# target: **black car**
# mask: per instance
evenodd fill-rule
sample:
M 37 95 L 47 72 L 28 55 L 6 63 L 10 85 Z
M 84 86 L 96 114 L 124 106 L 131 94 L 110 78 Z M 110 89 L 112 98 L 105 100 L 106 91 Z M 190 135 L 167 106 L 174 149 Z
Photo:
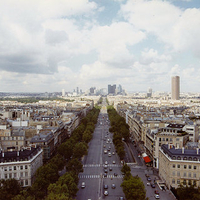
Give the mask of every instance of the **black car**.
M 151 187 L 154 188 L 155 188 L 155 184 L 151 184 Z
M 114 176 L 117 176 L 119 174 L 115 173 L 114 172 Z
M 108 170 L 106 169 L 104 169 L 104 173 L 108 173 Z
M 110 166 L 109 171 L 112 171 L 112 168 Z
M 116 187 L 117 186 L 113 183 L 112 185 L 112 189 L 115 189 Z

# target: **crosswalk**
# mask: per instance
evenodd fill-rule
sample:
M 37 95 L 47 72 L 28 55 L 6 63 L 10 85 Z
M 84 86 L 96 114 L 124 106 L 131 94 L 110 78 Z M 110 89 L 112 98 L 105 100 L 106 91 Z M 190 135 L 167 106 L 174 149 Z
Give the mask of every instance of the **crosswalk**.
M 84 167 L 82 168 L 93 167 L 103 167 L 106 165 L 104 164 L 87 164 L 82 166 Z M 122 167 L 122 165 L 114 164 L 109 164 L 106 166 L 111 167 Z
M 83 174 L 78 176 L 80 180 L 82 177 L 83 179 L 87 178 L 90 179 L 95 178 L 99 179 L 100 178 L 113 178 L 113 179 L 117 178 L 121 178 L 121 179 L 125 176 L 121 175 L 116 175 L 118 176 L 111 175 L 107 175 L 107 177 L 105 177 L 102 175 L 85 175 Z

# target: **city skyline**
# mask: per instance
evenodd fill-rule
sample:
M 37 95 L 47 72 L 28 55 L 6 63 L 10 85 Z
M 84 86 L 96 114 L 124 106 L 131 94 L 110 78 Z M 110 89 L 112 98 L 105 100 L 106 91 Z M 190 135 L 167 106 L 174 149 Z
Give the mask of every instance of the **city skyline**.
M 1 40 L 0 55 L 0 78 L 1 92 L 50 92 L 61 91 L 62 87 L 66 91 L 71 91 L 75 88 L 78 87 L 85 91 L 94 86 L 100 88 L 107 88 L 108 84 L 120 84 L 128 91 L 146 91 L 149 87 L 156 91 L 171 92 L 171 76 L 177 76 L 181 77 L 181 92 L 199 92 L 200 76 L 200 71 L 199 67 L 200 61 L 200 26 L 200 0 L 170 0 L 166 1 L 156 0 L 142 0 L 138 1 L 126 0 L 75 0 L 71 1 L 67 0 L 51 0 L 47 2 L 43 0 L 39 1 L 19 1 L 9 0 L 0 2 L 0 20 L 1 26 L 0 36 Z

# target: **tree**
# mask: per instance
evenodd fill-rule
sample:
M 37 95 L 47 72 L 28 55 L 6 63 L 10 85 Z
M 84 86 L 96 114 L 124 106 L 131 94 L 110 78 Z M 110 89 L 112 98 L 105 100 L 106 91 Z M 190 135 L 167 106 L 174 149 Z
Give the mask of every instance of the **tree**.
M 74 158 L 68 162 L 66 166 L 67 171 L 71 171 L 77 174 L 78 174 L 78 173 L 83 171 L 83 166 L 81 162 L 76 158 Z
M 123 184 L 122 182 L 121 186 L 123 189 L 123 191 L 127 200 L 136 200 L 134 199 L 141 200 L 145 200 L 146 193 L 144 184 L 143 183 L 139 177 L 138 176 L 132 177 L 132 176 L 128 179 L 123 181 Z
M 8 180 L 3 179 L 1 180 L 0 181 L 0 200 L 11 200 L 14 196 L 19 194 L 21 189 L 21 188 L 17 180 L 15 179 L 6 179 Z
M 126 174 L 126 173 L 130 173 L 131 169 L 130 168 L 126 163 L 125 166 L 124 164 L 121 170 L 122 172 Z
M 77 158 L 81 158 L 82 156 L 87 154 L 87 147 L 86 143 L 82 142 L 79 143 L 78 143 L 74 146 L 73 153 L 74 157 Z
M 63 156 L 67 159 L 70 159 L 73 154 L 73 151 L 74 145 L 71 139 L 67 141 L 66 142 L 61 144 L 58 148 L 58 153 Z

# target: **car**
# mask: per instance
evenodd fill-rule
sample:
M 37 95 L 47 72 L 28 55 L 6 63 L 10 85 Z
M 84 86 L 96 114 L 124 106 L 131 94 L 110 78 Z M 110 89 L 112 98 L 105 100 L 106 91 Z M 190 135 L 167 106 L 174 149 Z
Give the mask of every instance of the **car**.
M 110 149 L 107 149 L 107 151 L 110 151 Z
M 155 184 L 152 183 L 151 186 L 153 188 L 157 187 L 155 185 Z
M 113 183 L 111 187 L 113 188 L 111 189 L 115 189 L 116 187 L 117 186 Z
M 81 187 L 81 188 L 85 188 L 86 186 L 85 182 L 82 182 Z
M 112 171 L 112 168 L 110 166 L 109 171 Z
M 113 155 L 115 155 L 115 152 L 112 152 Z
M 102 176 L 107 177 L 107 173 L 103 173 L 105 174 Z
M 104 189 L 108 189 L 108 185 L 105 184 L 104 187 Z
M 104 191 L 104 195 L 107 196 L 108 196 L 108 191 L 106 191 L 108 190 Z
M 104 150 L 104 154 L 107 154 L 107 150 Z
M 155 198 L 157 199 L 161 199 L 160 198 L 158 194 L 155 194 Z
M 105 164 L 104 166 L 104 170 L 105 169 L 109 166 Z
M 151 181 L 151 178 L 149 177 L 147 177 L 147 181 Z
M 107 135 L 105 135 L 105 138 L 107 138 Z
M 116 162 L 114 161 L 111 163 L 116 164 Z
M 110 145 L 109 148 L 110 149 L 111 149 Z
M 114 176 L 117 176 L 119 174 L 115 173 L 114 172 Z
M 104 173 L 108 173 L 108 170 L 106 169 L 104 169 Z
M 119 200 L 125 200 L 124 197 L 119 197 Z
M 107 144 L 110 142 L 106 141 Z
M 150 182 L 147 182 L 147 186 L 150 186 Z
M 105 161 L 106 166 L 108 163 L 108 161 Z
M 105 148 L 106 148 L 105 144 L 104 147 Z
M 154 193 L 159 195 L 159 191 L 157 190 L 155 190 Z

